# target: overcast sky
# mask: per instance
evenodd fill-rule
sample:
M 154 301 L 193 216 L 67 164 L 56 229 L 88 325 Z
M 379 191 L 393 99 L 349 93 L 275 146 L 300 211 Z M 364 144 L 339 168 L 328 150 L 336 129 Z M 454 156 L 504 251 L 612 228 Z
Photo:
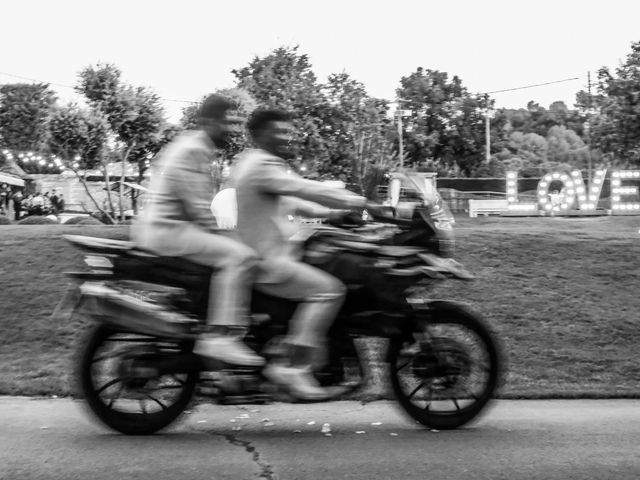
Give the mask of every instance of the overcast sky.
M 123 72 L 124 79 L 132 84 L 152 87 L 164 99 L 169 118 L 175 121 L 186 104 L 167 100 L 193 101 L 219 88 L 233 87 L 232 69 L 244 66 L 256 55 L 261 56 L 278 47 L 300 45 L 300 51 L 307 54 L 321 82 L 330 74 L 344 71 L 365 84 L 370 95 L 393 100 L 400 79 L 420 66 L 457 75 L 471 92 L 494 91 L 573 78 L 578 80 L 492 95 L 498 107 L 525 107 L 530 99 L 546 107 L 557 99 L 573 105 L 576 92 L 586 87 L 588 70 L 594 72 L 602 66 L 616 67 L 630 51 L 631 42 L 640 40 L 640 1 L 636 0 L 465 0 L 271 0 L 179 1 L 113 0 L 100 2 L 87 0 L 0 0 L 0 84 L 22 81 L 7 74 L 63 85 L 74 85 L 79 69 L 98 62 L 115 63 Z M 52 84 L 62 99 L 73 99 L 73 90 Z

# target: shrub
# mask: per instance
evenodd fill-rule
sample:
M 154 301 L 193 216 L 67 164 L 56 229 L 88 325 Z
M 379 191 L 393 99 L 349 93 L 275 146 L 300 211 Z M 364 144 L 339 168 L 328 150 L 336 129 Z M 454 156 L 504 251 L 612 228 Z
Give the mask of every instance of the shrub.
M 0 225 L 4 225 L 11 224 L 11 222 L 9 218 L 5 216 L 0 215 Z
M 93 217 L 82 217 L 80 221 L 76 222 L 75 223 L 79 225 L 105 225 L 101 221 Z M 68 220 L 65 224 L 66 224 L 70 223 L 69 222 Z M 76 218 L 78 217 L 73 217 Z
M 44 216 L 29 216 L 20 220 L 17 224 L 26 225 L 40 225 L 57 224 L 58 222 Z
M 83 216 L 77 216 L 69 218 L 66 222 L 65 220 L 64 225 L 75 225 L 80 223 L 85 220 L 92 218 L 93 217 Z

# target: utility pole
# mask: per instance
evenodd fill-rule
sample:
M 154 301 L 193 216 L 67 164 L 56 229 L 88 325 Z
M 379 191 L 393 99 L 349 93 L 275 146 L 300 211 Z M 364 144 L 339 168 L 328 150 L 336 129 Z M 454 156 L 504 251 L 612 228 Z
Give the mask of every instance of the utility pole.
M 485 127 L 486 147 L 486 151 L 485 155 L 486 161 L 488 164 L 490 161 L 490 118 L 488 112 L 487 113 L 485 117 Z
M 397 98 L 398 106 L 396 110 L 397 121 L 398 125 L 399 150 L 400 164 L 401 170 L 404 166 L 403 138 L 403 129 L 402 116 L 406 113 L 402 108 L 402 102 L 409 102 L 409 100 Z
M 402 115 L 403 112 L 400 108 L 397 115 L 398 117 L 398 127 L 399 147 L 400 167 L 402 170 L 404 161 L 403 150 L 403 136 Z
M 489 95 L 485 93 L 485 146 L 486 144 L 485 160 L 487 164 L 490 162 L 490 156 L 491 158 L 490 149 L 490 124 L 491 112 L 489 106 Z
M 587 142 L 587 150 L 588 172 L 588 182 L 590 186 L 592 177 L 592 164 L 591 145 L 590 124 L 593 105 L 592 104 L 591 84 L 591 80 L 590 71 L 588 71 L 588 102 L 587 117 L 585 123 L 586 130 L 585 135 Z

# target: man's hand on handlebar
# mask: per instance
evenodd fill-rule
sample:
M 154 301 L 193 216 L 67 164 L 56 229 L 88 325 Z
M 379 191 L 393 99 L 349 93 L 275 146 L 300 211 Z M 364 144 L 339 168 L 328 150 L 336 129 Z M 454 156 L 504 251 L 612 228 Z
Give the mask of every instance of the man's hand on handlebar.
M 395 215 L 394 212 L 394 208 L 390 206 L 387 206 L 375 203 L 367 202 L 365 206 L 365 209 L 370 219 L 377 220 L 386 220 L 393 219 Z
M 331 210 L 331 211 L 326 221 L 331 225 L 336 226 L 360 226 L 367 222 L 363 218 L 362 209 L 350 209 L 348 210 Z

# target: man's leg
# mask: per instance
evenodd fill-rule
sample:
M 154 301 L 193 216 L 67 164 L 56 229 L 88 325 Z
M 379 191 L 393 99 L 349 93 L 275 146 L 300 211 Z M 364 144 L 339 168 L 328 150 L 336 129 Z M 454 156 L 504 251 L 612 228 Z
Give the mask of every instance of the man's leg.
M 323 351 L 327 333 L 343 303 L 346 290 L 343 284 L 334 277 L 309 265 L 287 259 L 279 259 L 275 261 L 265 262 L 262 266 L 271 278 L 263 282 L 258 280 L 256 288 L 271 295 L 301 302 L 290 321 L 289 331 L 285 343 L 288 347 L 289 359 L 288 364 L 272 364 L 267 367 L 265 374 L 275 381 L 286 385 L 295 396 L 304 400 L 322 400 L 328 396 L 327 392 L 318 384 L 312 374 L 312 366 L 315 360 Z
M 196 263 L 213 267 L 214 271 L 211 278 L 207 322 L 213 330 L 198 340 L 194 349 L 195 353 L 205 357 L 214 358 L 233 364 L 254 367 L 264 366 L 264 359 L 251 350 L 241 340 L 248 327 L 250 297 L 257 258 L 255 252 L 244 244 L 225 236 L 199 232 L 194 234 L 189 238 L 188 250 L 193 253 L 186 253 L 183 257 Z

